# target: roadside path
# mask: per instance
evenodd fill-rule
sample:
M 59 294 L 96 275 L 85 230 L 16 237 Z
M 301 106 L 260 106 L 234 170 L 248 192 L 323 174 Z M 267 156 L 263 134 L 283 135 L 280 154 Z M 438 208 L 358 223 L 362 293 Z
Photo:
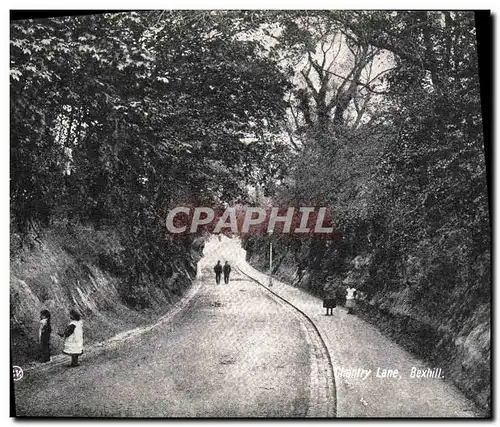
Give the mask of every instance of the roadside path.
M 471 417 L 480 416 L 475 405 L 451 384 L 440 378 L 411 378 L 412 368 L 423 370 L 427 368 L 442 368 L 443 375 L 446 376 L 446 366 L 436 367 L 429 367 L 384 335 L 376 328 L 354 315 L 348 315 L 344 307 L 336 307 L 333 316 L 326 316 L 320 299 L 287 284 L 274 280 L 270 289 L 303 311 L 314 322 L 327 345 L 334 368 L 337 402 L 337 417 Z M 269 276 L 251 267 L 245 260 L 246 253 L 241 247 L 240 240 L 223 237 L 220 242 L 215 239 L 210 241 L 211 251 L 228 253 L 227 259 L 235 263 L 242 272 L 257 280 L 265 286 L 269 286 Z M 381 375 L 384 369 L 398 370 L 398 374 L 393 378 L 377 377 L 377 369 Z M 370 375 L 357 375 L 359 370 L 370 371 Z

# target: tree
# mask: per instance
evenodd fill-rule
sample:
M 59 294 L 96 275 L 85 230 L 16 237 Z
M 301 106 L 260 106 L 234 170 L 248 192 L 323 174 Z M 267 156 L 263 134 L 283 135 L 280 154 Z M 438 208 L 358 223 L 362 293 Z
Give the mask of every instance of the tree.
M 30 224 L 42 223 L 43 228 L 57 220 L 88 223 L 117 230 L 123 241 L 126 270 L 131 283 L 139 282 L 143 274 L 163 275 L 173 262 L 164 256 L 182 259 L 188 249 L 185 242 L 173 242 L 167 239 L 164 223 L 166 211 L 173 203 L 220 203 L 242 197 L 242 189 L 270 171 L 273 157 L 280 151 L 269 138 L 277 129 L 285 110 L 284 93 L 289 83 L 275 63 L 260 55 L 259 43 L 241 38 L 243 19 L 224 12 L 198 12 L 152 11 L 55 18 L 39 21 L 20 21 L 11 23 L 11 143 L 12 161 L 11 212 L 15 229 L 22 233 L 28 232 Z

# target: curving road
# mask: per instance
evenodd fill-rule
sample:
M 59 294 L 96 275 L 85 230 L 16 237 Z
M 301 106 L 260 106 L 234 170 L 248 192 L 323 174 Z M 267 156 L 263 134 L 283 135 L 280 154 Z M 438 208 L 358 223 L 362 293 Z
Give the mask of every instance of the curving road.
M 18 416 L 113 417 L 334 417 L 468 417 L 477 415 L 473 405 L 448 383 L 440 379 L 411 379 L 408 374 L 411 367 L 426 368 L 423 364 L 360 319 L 337 308 L 333 316 L 325 317 L 318 298 L 276 281 L 271 292 L 248 277 L 267 285 L 267 277 L 248 265 L 239 241 L 222 237 L 221 241 L 213 237 L 205 246 L 205 255 L 199 265 L 199 278 L 184 302 L 184 306 L 152 327 L 121 336 L 85 353 L 80 368 L 68 369 L 57 356 L 50 364 L 28 370 L 22 380 L 15 383 L 16 410 Z M 230 285 L 215 285 L 212 268 L 217 259 L 229 260 L 233 266 Z M 385 379 L 375 376 L 377 367 L 399 369 L 399 378 Z M 346 377 L 346 369 L 371 369 L 369 377 Z
M 18 416 L 165 417 L 302 417 L 307 415 L 310 395 L 309 385 L 310 371 L 309 348 L 304 330 L 296 316 L 282 307 L 249 280 L 235 273 L 229 285 L 214 285 L 210 269 L 206 269 L 199 282 L 200 289 L 182 312 L 173 319 L 133 338 L 91 356 L 83 356 L 81 367 L 70 369 L 60 364 L 27 372 L 22 380 L 15 383 L 16 408 Z

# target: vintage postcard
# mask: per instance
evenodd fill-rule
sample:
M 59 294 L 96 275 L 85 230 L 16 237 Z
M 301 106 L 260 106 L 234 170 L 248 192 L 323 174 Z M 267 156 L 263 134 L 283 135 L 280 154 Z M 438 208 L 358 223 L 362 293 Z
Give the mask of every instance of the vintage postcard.
M 488 11 L 416 10 L 156 10 L 117 12 L 12 12 L 10 24 L 10 334 L 12 417 L 198 418 L 491 418 L 491 230 L 488 192 L 490 119 L 488 41 L 491 18 Z

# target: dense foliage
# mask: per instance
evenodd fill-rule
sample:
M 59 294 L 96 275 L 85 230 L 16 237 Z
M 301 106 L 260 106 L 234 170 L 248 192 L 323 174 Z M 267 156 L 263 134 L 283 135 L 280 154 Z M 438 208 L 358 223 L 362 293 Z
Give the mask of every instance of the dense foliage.
M 262 56 L 256 42 L 238 37 L 245 23 L 220 12 L 155 12 L 107 14 L 11 22 L 11 217 L 14 230 L 24 235 L 35 225 L 46 227 L 56 220 L 91 223 L 98 227 L 112 225 L 122 236 L 126 258 L 124 275 L 132 282 L 140 280 L 142 274 L 162 275 L 169 272 L 171 258 L 182 257 L 191 240 L 170 242 L 164 231 L 165 210 L 171 204 L 186 202 L 194 204 L 217 203 L 243 197 L 245 186 L 268 173 L 270 161 L 280 149 L 269 137 L 275 131 L 284 111 L 283 93 L 288 83 L 277 66 Z
M 490 264 L 490 231 L 474 14 L 462 12 L 321 12 L 289 15 L 282 19 L 283 30 L 274 49 L 283 51 L 281 58 L 292 48 L 302 59 L 295 71 L 294 86 L 289 96 L 288 129 L 295 154 L 287 179 L 272 188 L 273 203 L 288 204 L 298 201 L 332 206 L 342 239 L 329 242 L 275 237 L 260 238 L 253 236 L 245 241 L 251 256 L 267 248 L 270 240 L 275 242 L 275 272 L 279 273 L 282 261 L 288 269 L 291 259 L 295 270 L 288 278 L 321 296 L 326 277 L 334 274 L 339 287 L 354 285 L 368 296 L 366 301 L 391 316 L 401 316 L 403 335 L 415 331 L 405 326 L 417 320 L 422 336 L 413 340 L 423 354 L 448 365 L 458 384 L 485 406 L 490 394 L 484 380 L 489 374 Z M 260 258 L 260 264 L 265 267 L 267 259 Z
M 332 270 L 344 275 L 350 269 L 349 260 L 359 254 L 371 254 L 375 260 L 366 291 L 375 293 L 382 288 L 410 286 L 410 298 L 424 306 L 430 315 L 441 315 L 441 303 L 452 299 L 456 304 L 446 305 L 447 310 L 474 311 L 476 307 L 489 301 L 489 222 L 474 19 L 472 13 L 434 12 L 319 12 L 305 17 L 293 14 L 282 18 L 283 30 L 274 48 L 302 53 L 305 65 L 297 74 L 303 78 L 291 90 L 289 109 L 291 138 L 295 140 L 296 156 L 287 178 L 274 187 L 273 200 L 281 204 L 302 201 L 331 204 L 336 214 L 337 224 L 344 235 L 344 244 L 331 244 L 318 267 L 317 278 L 321 282 Z M 351 54 L 342 58 L 344 70 L 338 71 L 340 59 L 327 53 L 337 49 L 341 37 Z M 417 258 L 423 265 L 409 273 L 405 267 Z M 366 71 L 385 61 L 387 65 L 370 76 Z M 457 287 L 465 293 L 456 298 Z M 468 301 L 467 307 L 461 306 L 459 301 Z M 311 256 L 316 257 L 317 251 L 311 251 Z

